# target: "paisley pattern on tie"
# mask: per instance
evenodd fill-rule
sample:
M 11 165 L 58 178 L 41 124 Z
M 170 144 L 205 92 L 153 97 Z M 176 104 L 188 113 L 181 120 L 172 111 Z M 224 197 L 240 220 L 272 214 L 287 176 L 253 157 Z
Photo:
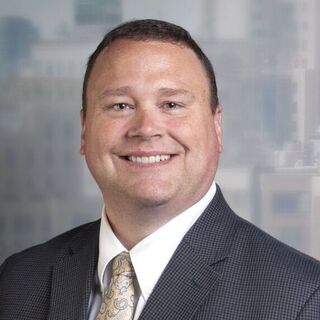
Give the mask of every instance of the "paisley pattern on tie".
M 106 290 L 102 304 L 96 320 L 106 320 L 110 319 L 115 320 L 132 320 L 134 312 L 134 287 L 133 282 L 135 278 L 135 273 L 131 261 L 130 256 L 128 252 L 121 252 L 114 260 L 112 266 L 112 275 L 108 290 Z

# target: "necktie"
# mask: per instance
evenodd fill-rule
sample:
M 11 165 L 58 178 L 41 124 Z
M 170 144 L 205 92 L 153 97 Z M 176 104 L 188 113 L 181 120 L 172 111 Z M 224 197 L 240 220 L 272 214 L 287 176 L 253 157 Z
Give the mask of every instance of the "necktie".
M 132 263 L 128 252 L 123 252 L 116 256 L 112 265 L 112 274 L 109 286 L 104 295 L 100 310 L 96 320 L 132 320 L 134 311 L 134 287 L 133 282 L 135 275 Z

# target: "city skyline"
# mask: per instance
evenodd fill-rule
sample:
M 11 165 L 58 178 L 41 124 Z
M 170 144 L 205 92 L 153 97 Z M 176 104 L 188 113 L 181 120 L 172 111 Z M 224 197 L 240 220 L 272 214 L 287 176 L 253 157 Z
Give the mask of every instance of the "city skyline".
M 200 44 L 213 63 L 216 73 L 221 102 L 224 109 L 224 151 L 216 179 L 235 211 L 283 241 L 320 259 L 320 252 L 317 248 L 320 238 L 314 230 L 320 226 L 320 103 L 319 85 L 320 81 L 320 25 L 318 21 L 319 4 L 316 0 L 274 1 L 260 1 L 246 0 L 225 2 L 221 0 L 195 2 L 186 1 L 190 16 L 182 16 L 179 11 L 179 2 L 165 1 L 150 5 L 149 1 L 115 1 L 62 1 L 51 6 L 48 1 L 31 0 L 26 8 L 14 0 L 4 6 L 0 16 L 0 68 L 3 72 L 0 78 L 0 132 L 2 136 L 0 162 L 1 173 L 0 186 L 1 211 L 0 216 L 0 261 L 8 254 L 49 238 L 80 223 L 99 218 L 102 202 L 98 191 L 78 151 L 80 130 L 79 115 L 81 104 L 81 84 L 87 58 L 108 29 L 125 20 L 148 17 L 168 20 L 186 27 Z M 302 198 L 287 208 L 283 203 L 293 202 Z M 285 229 L 283 217 L 289 221 Z M 288 181 L 283 186 L 279 181 Z

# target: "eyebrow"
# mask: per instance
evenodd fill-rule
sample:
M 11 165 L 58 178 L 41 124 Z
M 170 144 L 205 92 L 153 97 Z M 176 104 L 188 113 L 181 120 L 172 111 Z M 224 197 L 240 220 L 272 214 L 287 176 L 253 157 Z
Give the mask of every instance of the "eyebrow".
M 170 97 L 179 95 L 186 96 L 192 100 L 196 99 L 195 98 L 194 94 L 193 94 L 189 91 L 185 89 L 178 89 L 166 87 L 163 87 L 158 90 L 158 93 L 167 97 Z M 101 95 L 99 95 L 98 99 L 102 99 L 107 96 L 124 96 L 129 94 L 132 93 L 132 87 L 130 86 L 124 86 L 119 88 L 111 89 L 107 89 L 103 91 Z
M 122 96 L 126 95 L 132 91 L 130 86 L 125 86 L 121 87 L 113 89 L 107 89 L 102 92 L 102 94 L 97 98 L 101 99 L 105 97 L 106 96 Z
M 187 96 L 194 101 L 195 97 L 190 91 L 183 89 L 177 89 L 164 87 L 159 89 L 159 92 L 165 96 L 170 97 L 180 95 Z

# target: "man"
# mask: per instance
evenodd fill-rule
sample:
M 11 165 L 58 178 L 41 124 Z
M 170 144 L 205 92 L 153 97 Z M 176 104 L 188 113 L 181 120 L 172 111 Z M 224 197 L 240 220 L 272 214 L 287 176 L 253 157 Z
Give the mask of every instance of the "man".
M 48 242 L 8 258 L 1 268 L 0 285 L 0 319 L 200 319 L 320 319 L 320 263 L 284 245 L 235 215 L 228 206 L 214 180 L 222 147 L 221 113 L 213 69 L 208 59 L 187 32 L 179 27 L 162 21 L 141 20 L 123 24 L 107 34 L 89 60 L 83 87 L 83 108 L 81 112 L 82 131 L 80 152 L 85 156 L 88 166 L 102 193 L 105 205 L 101 220 L 78 227 Z

